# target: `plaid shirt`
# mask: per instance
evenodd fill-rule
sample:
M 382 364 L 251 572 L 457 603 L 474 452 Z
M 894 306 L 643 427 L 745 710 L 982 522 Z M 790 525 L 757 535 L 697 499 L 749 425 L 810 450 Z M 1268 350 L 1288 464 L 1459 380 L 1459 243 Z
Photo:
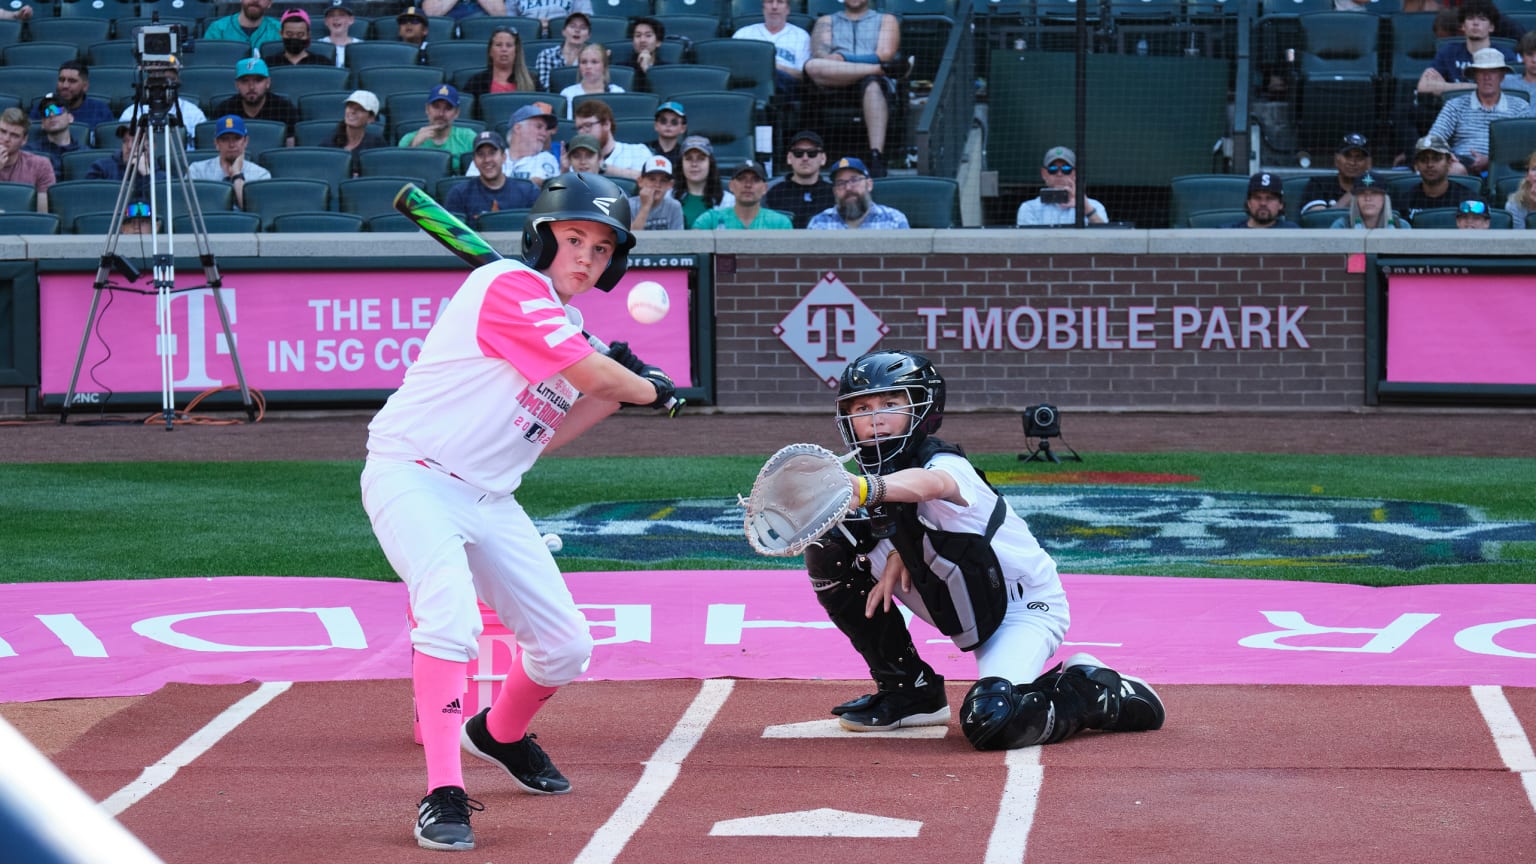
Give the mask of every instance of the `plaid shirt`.
M 539 53 L 534 64 L 534 75 L 538 80 L 541 89 L 548 90 L 550 74 L 554 70 L 568 65 L 565 60 L 560 45 L 550 47 Z
M 857 228 L 862 229 L 910 229 L 907 218 L 901 211 L 872 202 L 871 208 Z M 836 207 L 831 207 L 814 216 L 806 227 L 811 230 L 846 230 L 850 228 L 837 211 Z

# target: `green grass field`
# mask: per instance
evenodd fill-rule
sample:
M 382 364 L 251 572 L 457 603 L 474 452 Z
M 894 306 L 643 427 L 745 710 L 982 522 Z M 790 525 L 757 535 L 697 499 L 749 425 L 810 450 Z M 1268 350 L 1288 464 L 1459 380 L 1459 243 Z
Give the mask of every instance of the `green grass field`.
M 357 462 L 0 464 L 0 542 L 6 551 L 3 579 L 8 582 L 62 581 L 232 575 L 329 576 L 394 579 L 376 545 L 359 502 Z M 1178 489 L 1465 504 L 1494 520 L 1536 521 L 1536 459 L 1177 454 L 1096 454 L 1086 464 L 1020 466 L 1012 454 L 977 456 L 977 464 L 995 475 L 1014 473 L 1033 484 L 1062 471 L 1163 473 L 1195 476 L 1196 482 L 1175 484 Z M 536 518 L 584 503 L 682 498 L 729 498 L 748 490 L 763 456 L 616 459 L 548 458 L 526 480 L 518 497 Z M 1403 569 L 1334 563 L 1300 565 L 1285 561 L 1164 568 L 1103 568 L 1099 571 L 1181 576 L 1300 579 L 1382 585 L 1440 582 L 1528 582 L 1536 580 L 1536 549 L 1530 543 L 1505 543 L 1496 562 Z M 799 566 L 795 561 L 752 559 L 743 539 L 740 565 L 715 559 L 636 563 L 561 555 L 561 567 L 574 570 Z

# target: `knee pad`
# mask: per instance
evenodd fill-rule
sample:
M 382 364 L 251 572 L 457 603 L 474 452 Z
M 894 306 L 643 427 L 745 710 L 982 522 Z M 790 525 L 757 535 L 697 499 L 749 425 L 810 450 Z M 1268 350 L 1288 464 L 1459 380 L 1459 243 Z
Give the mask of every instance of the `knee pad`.
M 819 594 L 845 587 L 855 587 L 866 591 L 873 578 L 853 545 L 837 531 L 833 531 L 819 542 L 808 547 L 804 554 L 808 574 L 814 590 Z
M 552 646 L 541 655 L 536 657 L 524 651 L 520 656 L 529 678 L 540 686 L 559 687 L 569 683 L 585 672 L 589 665 L 593 647 L 593 641 L 590 634 L 584 633 L 577 638 Z
M 1004 678 L 990 677 L 979 680 L 968 692 L 962 704 L 961 728 L 967 738 L 977 750 L 1001 750 L 1022 748 L 1042 743 L 1049 738 L 1054 722 L 1054 710 L 1050 697 L 1034 688 L 1018 688 Z

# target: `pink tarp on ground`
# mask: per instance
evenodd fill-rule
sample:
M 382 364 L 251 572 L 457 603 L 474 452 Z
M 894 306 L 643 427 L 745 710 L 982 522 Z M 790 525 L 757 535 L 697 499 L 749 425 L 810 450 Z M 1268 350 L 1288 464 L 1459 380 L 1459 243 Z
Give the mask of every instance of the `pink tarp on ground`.
M 1266 683 L 1536 686 L 1536 585 L 1433 585 L 1377 589 L 1317 583 L 1071 575 L 1064 577 L 1074 613 L 1066 653 L 1084 650 L 1160 683 Z M 403 586 L 353 580 L 305 578 L 231 577 L 0 586 L 0 701 L 140 694 L 169 682 L 226 683 L 250 680 L 335 680 L 406 677 L 409 651 Z M 568 574 L 599 644 L 589 679 L 623 680 L 709 677 L 862 679 L 867 672 L 841 635 L 829 626 L 801 571 L 660 571 Z M 924 655 L 947 677 L 974 678 L 974 663 L 921 621 L 913 629 Z

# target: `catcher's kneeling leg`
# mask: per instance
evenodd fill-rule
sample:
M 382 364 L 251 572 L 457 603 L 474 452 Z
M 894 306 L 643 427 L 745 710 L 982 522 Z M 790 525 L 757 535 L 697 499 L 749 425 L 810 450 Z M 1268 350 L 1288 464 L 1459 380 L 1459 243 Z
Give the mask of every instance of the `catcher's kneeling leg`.
M 961 728 L 967 738 L 977 750 L 1010 749 L 1060 742 L 1085 729 L 1112 731 L 1148 731 L 1160 728 L 1165 720 L 1165 710 L 1159 695 L 1143 680 L 1115 672 L 1090 655 L 1079 654 L 1029 684 L 1016 686 L 1001 677 L 982 678 L 968 691 L 962 707 Z
M 865 615 L 867 595 L 876 582 L 867 562 L 840 531 L 834 531 L 804 551 L 807 570 L 818 600 L 831 620 L 850 641 L 868 665 L 872 676 L 881 691 L 895 691 L 942 680 L 918 654 L 900 611 L 895 608 L 877 610 L 873 618 Z M 868 696 L 834 708 L 835 714 L 859 709 Z

